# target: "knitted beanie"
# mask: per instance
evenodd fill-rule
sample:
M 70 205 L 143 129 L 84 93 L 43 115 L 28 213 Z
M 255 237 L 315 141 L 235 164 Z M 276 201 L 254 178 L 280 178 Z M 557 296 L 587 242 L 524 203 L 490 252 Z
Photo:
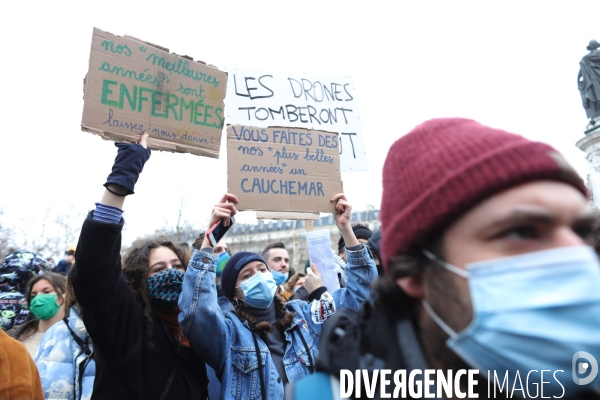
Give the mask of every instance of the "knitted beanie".
M 368 227 L 360 226 L 352 226 L 352 228 L 356 238 L 359 239 L 369 240 L 373 234 L 373 233 Z M 345 242 L 343 237 L 339 237 L 341 238 L 338 241 L 338 252 L 340 252 L 344 249 L 345 245 Z
M 382 225 L 381 253 L 386 269 L 390 257 L 413 252 L 435 233 L 440 232 L 459 217 L 481 201 L 502 191 L 526 182 L 541 180 L 557 180 L 570 184 L 587 196 L 587 189 L 579 176 L 553 148 L 547 144 L 531 141 L 521 136 L 485 126 L 473 120 L 457 118 L 445 118 L 426 121 L 395 142 L 389 150 L 383 169 L 383 188 L 380 218 Z
M 221 274 L 221 286 L 224 294 L 230 301 L 232 300 L 235 292 L 235 285 L 239 272 L 244 266 L 253 261 L 258 261 L 262 262 L 266 265 L 267 264 L 261 256 L 255 253 L 249 252 L 238 252 L 229 258 Z

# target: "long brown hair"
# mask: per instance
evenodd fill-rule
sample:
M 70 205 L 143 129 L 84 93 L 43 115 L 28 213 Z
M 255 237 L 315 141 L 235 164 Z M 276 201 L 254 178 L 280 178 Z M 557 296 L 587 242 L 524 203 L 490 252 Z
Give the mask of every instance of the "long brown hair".
M 308 275 L 302 272 L 297 272 L 286 282 L 285 282 L 283 286 L 284 286 L 285 290 L 293 294 L 294 292 L 294 287 L 300 278 L 304 278 Z
M 66 288 L 64 296 L 65 316 L 69 318 L 71 307 L 76 307 L 80 317 L 82 317 L 82 309 L 78 306 L 78 302 L 75 296 L 72 284 L 71 276 L 75 268 L 70 268 L 69 273 L 68 271 L 67 277 Z
M 149 350 L 155 350 L 155 345 L 152 340 L 153 326 L 153 312 L 154 310 L 149 298 L 147 281 L 149 268 L 148 264 L 150 255 L 153 250 L 160 247 L 165 247 L 173 251 L 186 269 L 190 260 L 190 254 L 185 249 L 170 238 L 165 236 L 158 236 L 135 241 L 125 254 L 122 261 L 122 272 L 128 285 L 132 291 L 135 298 L 142 306 L 143 314 L 146 321 L 146 332 L 147 346 Z
M 27 284 L 26 295 L 25 293 L 28 308 L 31 308 L 32 293 L 32 289 L 35 284 L 41 280 L 47 280 L 57 294 L 57 299 L 61 299 L 63 301 L 63 305 L 65 304 L 66 278 L 58 273 L 49 272 L 42 275 L 37 275 L 30 279 Z M 39 319 L 30 312 L 28 319 L 25 323 L 16 327 L 11 333 L 11 336 L 20 341 L 23 341 L 32 336 L 38 330 L 39 324 Z

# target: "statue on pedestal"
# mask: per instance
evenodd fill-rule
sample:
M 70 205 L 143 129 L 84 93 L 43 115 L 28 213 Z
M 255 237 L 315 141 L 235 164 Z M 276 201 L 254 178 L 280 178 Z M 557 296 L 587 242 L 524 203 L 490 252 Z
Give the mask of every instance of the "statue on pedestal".
M 590 124 L 586 133 L 600 127 L 600 44 L 595 40 L 591 40 L 587 46 L 588 54 L 583 57 L 580 62 L 580 70 L 578 76 L 578 86 L 581 96 L 583 105 L 587 116 L 590 120 Z

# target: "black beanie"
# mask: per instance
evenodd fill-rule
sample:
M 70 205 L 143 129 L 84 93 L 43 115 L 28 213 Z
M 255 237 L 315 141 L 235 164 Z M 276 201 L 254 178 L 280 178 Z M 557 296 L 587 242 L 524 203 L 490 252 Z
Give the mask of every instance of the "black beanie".
M 357 239 L 369 240 L 373 234 L 373 233 L 369 228 L 361 226 L 353 226 L 353 231 Z M 338 242 L 338 252 L 340 252 L 344 249 L 345 245 L 345 241 L 344 240 L 341 236 Z
M 230 301 L 233 299 L 237 277 L 240 271 L 244 266 L 253 261 L 258 261 L 262 262 L 266 265 L 267 264 L 261 256 L 255 253 L 249 252 L 237 252 L 227 262 L 221 274 L 221 286 L 224 294 Z

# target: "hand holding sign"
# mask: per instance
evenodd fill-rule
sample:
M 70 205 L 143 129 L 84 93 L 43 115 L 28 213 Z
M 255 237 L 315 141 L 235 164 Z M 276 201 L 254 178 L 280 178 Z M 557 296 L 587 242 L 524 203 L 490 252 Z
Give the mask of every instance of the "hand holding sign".
M 315 290 L 325 285 L 324 284 L 322 278 L 317 268 L 316 264 L 313 263 L 309 269 L 307 270 L 307 274 L 304 285 L 309 294 Z
M 112 168 L 112 172 L 108 176 L 107 181 L 104 185 L 111 193 L 124 196 L 134 194 L 134 187 L 145 164 L 150 157 L 151 152 L 147 147 L 148 132 L 143 132 L 140 139 L 140 144 L 134 144 L 123 142 L 118 142 L 114 144 L 118 149 L 118 153 Z

